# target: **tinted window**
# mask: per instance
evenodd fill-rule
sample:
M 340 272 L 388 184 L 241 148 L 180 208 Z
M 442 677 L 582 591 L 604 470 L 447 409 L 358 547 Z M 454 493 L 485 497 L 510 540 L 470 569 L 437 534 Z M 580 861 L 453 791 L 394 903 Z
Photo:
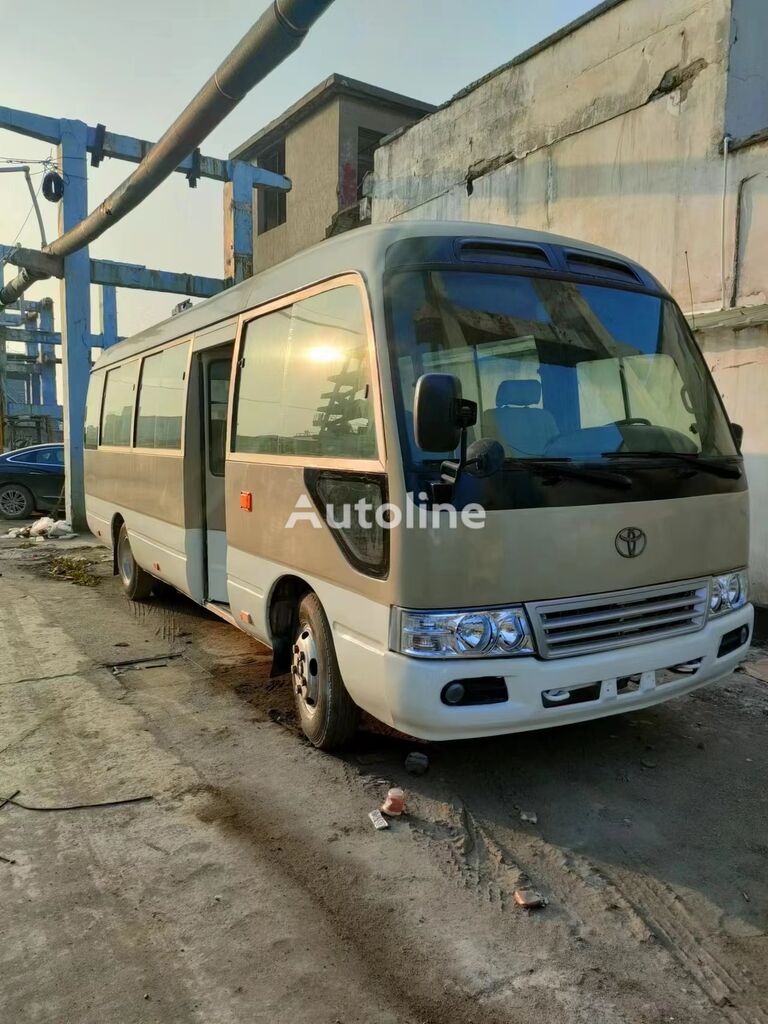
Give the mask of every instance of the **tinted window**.
M 94 449 L 98 447 L 99 433 L 99 421 L 104 382 L 104 373 L 95 373 L 91 375 L 87 397 L 85 422 L 84 445 L 86 449 Z
M 22 451 L 10 457 L 9 461 L 15 463 L 30 465 L 38 465 L 38 460 L 39 452 L 35 450 L 36 451 Z
M 360 292 L 352 285 L 329 290 L 253 321 L 247 327 L 242 357 L 234 431 L 234 450 L 238 452 L 345 458 L 373 458 L 377 455 L 368 344 Z
M 131 442 L 131 432 L 134 400 L 139 366 L 138 362 L 134 361 L 107 372 L 102 415 L 100 444 L 108 446 L 130 447 Z
M 185 383 L 189 342 L 166 349 L 143 360 L 139 392 L 136 434 L 136 448 L 181 450 L 182 424 L 186 394 Z
M 230 374 L 231 370 L 231 358 L 212 361 L 208 367 L 208 427 L 209 469 L 211 474 L 223 477 L 225 470 L 226 428 Z
M 20 461 L 29 462 L 33 462 L 37 465 L 56 467 L 62 467 L 64 462 L 63 448 L 51 448 L 39 449 L 24 456 Z
M 676 305 L 656 295 L 559 280 L 498 274 L 432 271 L 401 274 L 393 280 L 390 293 L 391 343 L 396 361 L 405 453 L 415 463 L 434 460 L 437 455 L 418 450 L 413 437 L 413 402 L 417 379 L 426 372 L 450 373 L 460 379 L 463 396 L 478 404 L 477 424 L 469 432 L 470 442 L 482 437 L 498 440 L 509 458 L 600 458 L 603 454 L 662 451 L 732 457 L 735 450 L 726 419 L 703 360 Z

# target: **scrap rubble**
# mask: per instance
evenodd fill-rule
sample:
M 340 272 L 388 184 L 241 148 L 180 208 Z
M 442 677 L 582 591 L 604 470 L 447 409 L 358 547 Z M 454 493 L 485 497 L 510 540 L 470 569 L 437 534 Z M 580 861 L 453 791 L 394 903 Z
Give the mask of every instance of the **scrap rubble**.
M 25 539 L 31 539 L 42 542 L 47 539 L 70 539 L 77 536 L 69 523 L 64 520 L 55 520 L 49 517 L 43 516 L 32 524 L 10 529 L 7 534 L 8 538 Z

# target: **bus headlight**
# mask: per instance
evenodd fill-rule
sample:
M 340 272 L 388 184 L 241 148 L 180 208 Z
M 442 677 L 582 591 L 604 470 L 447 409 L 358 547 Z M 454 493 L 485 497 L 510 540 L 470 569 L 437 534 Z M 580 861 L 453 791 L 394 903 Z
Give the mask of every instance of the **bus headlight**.
M 711 578 L 710 591 L 710 615 L 715 616 L 742 608 L 748 602 L 749 592 L 748 574 L 746 570 L 740 570 Z
M 496 657 L 530 655 L 534 653 L 531 630 L 524 609 L 520 606 L 483 610 L 426 612 L 393 608 L 392 649 L 410 656 L 436 658 Z

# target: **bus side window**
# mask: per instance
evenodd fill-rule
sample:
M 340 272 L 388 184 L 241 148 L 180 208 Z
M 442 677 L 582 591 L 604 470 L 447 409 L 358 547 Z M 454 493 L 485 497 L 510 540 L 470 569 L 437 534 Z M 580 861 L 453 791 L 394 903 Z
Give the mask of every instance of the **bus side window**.
M 136 448 L 178 450 L 182 449 L 182 426 L 186 395 L 185 383 L 189 346 L 188 342 L 169 347 L 144 359 L 139 389 L 136 431 Z
M 107 371 L 104 400 L 102 412 L 100 444 L 104 446 L 130 447 L 133 418 L 133 410 L 139 366 L 138 361 L 134 361 Z
M 355 286 L 342 285 L 298 301 L 291 306 L 257 318 L 248 324 L 243 348 L 234 427 L 234 452 L 361 459 L 375 459 L 377 450 L 368 338 L 360 293 Z
M 84 449 L 94 450 L 98 447 L 99 435 L 99 424 L 105 376 L 103 372 L 94 372 L 90 378 L 86 407 L 84 439 Z

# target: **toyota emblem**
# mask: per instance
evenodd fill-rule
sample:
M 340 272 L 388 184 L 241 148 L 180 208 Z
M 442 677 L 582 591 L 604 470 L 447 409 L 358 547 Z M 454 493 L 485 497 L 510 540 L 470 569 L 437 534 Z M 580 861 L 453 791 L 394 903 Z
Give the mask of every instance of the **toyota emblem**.
M 647 543 L 647 539 L 646 535 L 642 529 L 635 527 L 625 527 L 616 535 L 615 542 L 616 550 L 622 557 L 629 558 L 634 558 L 639 556 L 644 552 Z

